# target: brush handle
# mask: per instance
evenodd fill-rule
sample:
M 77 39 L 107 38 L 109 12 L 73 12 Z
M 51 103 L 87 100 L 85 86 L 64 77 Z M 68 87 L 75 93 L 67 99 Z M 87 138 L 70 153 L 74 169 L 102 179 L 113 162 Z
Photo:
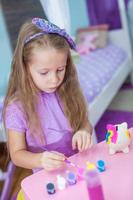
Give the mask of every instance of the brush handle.
M 65 161 L 66 163 L 72 165 L 70 166 L 74 166 L 76 165 L 67 159 Z
M 79 166 L 73 163 L 67 159 L 66 158 L 65 162 L 70 165 L 74 167 L 80 168 L 79 167 Z

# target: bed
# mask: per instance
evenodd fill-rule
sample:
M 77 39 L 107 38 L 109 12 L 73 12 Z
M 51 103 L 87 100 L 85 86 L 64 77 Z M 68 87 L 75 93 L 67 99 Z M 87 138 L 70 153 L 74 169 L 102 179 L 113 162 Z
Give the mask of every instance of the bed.
M 120 15 L 122 23 L 122 29 L 115 30 L 113 31 L 109 31 L 109 45 L 102 49 L 97 50 L 86 55 L 81 57 L 79 63 L 76 64 L 79 79 L 81 86 L 86 98 L 88 103 L 89 115 L 90 120 L 93 126 L 94 127 L 116 94 L 127 77 L 129 75 L 131 79 L 131 82 L 133 82 L 132 73 L 133 67 L 130 41 L 125 7 L 124 0 L 118 0 L 119 5 Z M 94 129 L 93 138 L 93 143 L 97 143 L 96 133 Z

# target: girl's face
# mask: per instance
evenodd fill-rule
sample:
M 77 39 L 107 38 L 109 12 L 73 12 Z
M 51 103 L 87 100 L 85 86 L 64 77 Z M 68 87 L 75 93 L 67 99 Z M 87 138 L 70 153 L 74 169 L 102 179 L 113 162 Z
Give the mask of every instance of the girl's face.
M 54 92 L 60 86 L 63 81 L 65 75 L 67 60 L 67 55 L 66 51 L 60 51 L 53 49 L 55 48 L 50 48 L 48 49 L 41 49 L 38 51 L 34 51 L 33 54 L 32 59 L 29 65 L 31 75 L 35 85 L 36 85 L 38 89 L 45 92 L 50 93 Z

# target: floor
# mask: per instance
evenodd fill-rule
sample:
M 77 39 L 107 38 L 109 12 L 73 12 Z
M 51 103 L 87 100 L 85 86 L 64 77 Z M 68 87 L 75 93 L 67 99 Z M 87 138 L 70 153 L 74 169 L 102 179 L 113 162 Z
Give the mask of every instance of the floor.
M 113 100 L 109 107 L 109 109 L 114 110 L 130 111 L 133 111 L 133 89 L 129 89 L 131 88 L 127 89 L 121 89 L 114 99 Z

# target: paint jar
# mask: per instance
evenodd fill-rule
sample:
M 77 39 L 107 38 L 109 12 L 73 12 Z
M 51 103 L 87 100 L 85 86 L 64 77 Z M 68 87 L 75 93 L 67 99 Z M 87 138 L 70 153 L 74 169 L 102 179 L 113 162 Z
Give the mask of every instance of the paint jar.
M 66 179 L 63 177 L 59 175 L 57 175 L 57 186 L 59 190 L 64 190 L 66 187 Z
M 48 193 L 49 194 L 54 194 L 55 192 L 55 187 L 53 183 L 49 183 L 46 185 L 46 189 Z
M 70 172 L 68 172 L 67 177 L 67 181 L 69 185 L 71 185 L 76 184 L 77 180 L 77 178 L 75 174 L 76 173 Z
M 101 172 L 105 171 L 105 162 L 102 160 L 98 160 L 97 163 L 97 169 Z
M 87 185 L 89 197 L 89 200 L 104 200 L 104 196 L 102 187 L 99 175 L 97 170 L 95 169 L 91 169 L 93 170 L 88 170 L 85 175 L 85 178 Z
M 77 171 L 77 177 L 78 181 L 84 180 L 84 175 L 85 171 L 84 168 L 78 168 Z

